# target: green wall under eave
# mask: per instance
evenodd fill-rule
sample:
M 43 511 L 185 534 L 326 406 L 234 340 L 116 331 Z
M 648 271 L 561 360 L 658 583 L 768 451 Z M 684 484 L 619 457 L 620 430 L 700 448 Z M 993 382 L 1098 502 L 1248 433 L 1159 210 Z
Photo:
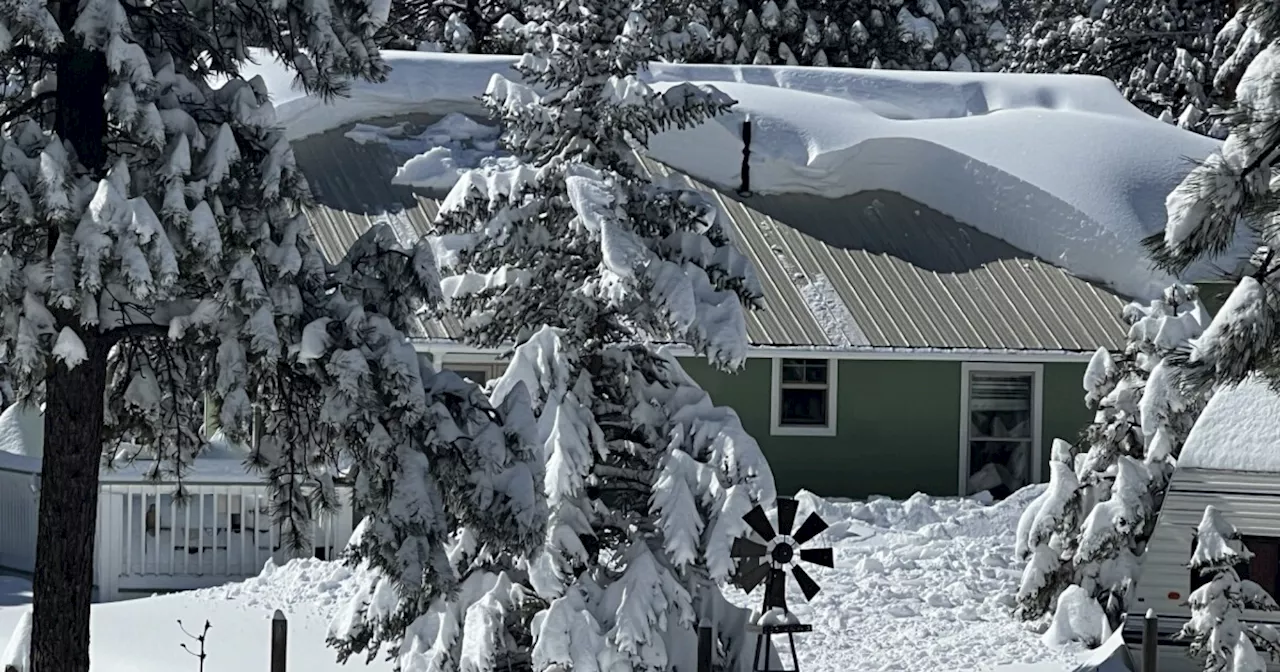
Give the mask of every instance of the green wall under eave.
M 758 441 L 771 465 L 780 493 L 793 493 L 802 488 L 827 496 L 862 498 L 874 494 L 902 497 L 921 491 L 937 495 L 954 495 L 958 491 L 961 363 L 953 361 L 897 360 L 840 360 L 837 385 L 837 435 L 833 437 L 809 436 L 770 436 L 771 361 L 767 359 L 751 359 L 736 375 L 716 371 L 702 360 L 683 358 L 682 363 L 718 404 L 734 407 L 748 432 Z M 1043 389 L 1043 455 L 1046 459 L 1053 437 L 1073 440 L 1090 416 L 1082 404 L 1081 378 L 1085 363 L 1044 364 Z
M 1088 363 L 1044 363 L 1043 400 L 1044 398 L 1042 453 L 1042 477 L 1048 479 L 1047 461 L 1051 453 L 1053 439 L 1062 439 L 1070 443 L 1075 443 L 1088 423 L 1092 421 L 1093 415 L 1084 404 L 1084 392 L 1082 379 Z

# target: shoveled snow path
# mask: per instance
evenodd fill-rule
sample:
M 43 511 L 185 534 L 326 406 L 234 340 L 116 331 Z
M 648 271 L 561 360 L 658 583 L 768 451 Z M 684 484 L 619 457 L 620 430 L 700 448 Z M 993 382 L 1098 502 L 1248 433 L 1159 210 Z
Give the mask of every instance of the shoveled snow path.
M 1082 648 L 1050 649 L 1037 636 L 1011 617 L 1011 606 L 1021 568 L 1013 559 L 1013 532 L 1020 514 L 1043 486 L 1023 489 L 1008 500 L 988 506 L 971 499 L 933 499 L 920 494 L 904 502 L 884 499 L 865 503 L 833 503 L 802 493 L 797 525 L 816 507 L 832 528 L 804 547 L 833 546 L 836 568 L 804 566 L 823 589 L 808 605 L 796 587 L 789 585 L 788 604 L 814 631 L 796 636 L 801 669 L 807 672 L 858 672 L 882 670 L 906 670 L 932 672 L 982 672 L 1007 664 L 1055 663 L 1069 670 L 1086 654 Z M 731 600 L 740 605 L 758 605 L 759 589 L 750 597 L 733 590 Z

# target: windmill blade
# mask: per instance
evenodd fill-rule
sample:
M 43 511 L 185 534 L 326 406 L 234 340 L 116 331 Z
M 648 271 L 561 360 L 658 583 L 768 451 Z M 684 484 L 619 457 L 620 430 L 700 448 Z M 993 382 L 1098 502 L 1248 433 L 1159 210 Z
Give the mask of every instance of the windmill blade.
M 785 596 L 786 576 L 784 571 L 780 569 L 771 569 L 770 576 L 767 584 L 764 607 L 766 611 L 771 608 L 777 607 L 786 610 Z
M 782 535 L 790 535 L 792 530 L 798 506 L 798 502 L 792 498 L 777 498 L 777 511 L 778 533 Z
M 815 564 L 821 565 L 827 567 L 834 567 L 833 552 L 831 548 L 814 548 L 810 549 L 802 549 L 800 552 L 800 559 Z
M 767 552 L 766 546 L 749 539 L 741 538 L 735 538 L 731 550 L 731 557 L 741 558 L 756 557 L 763 557 Z
M 733 585 L 742 586 L 744 578 L 762 564 L 760 558 L 750 557 L 746 557 L 738 560 L 736 567 L 730 578 Z
M 812 600 L 815 595 L 820 591 L 820 586 L 799 566 L 794 566 L 792 570 L 798 584 L 807 600 Z
M 750 593 L 770 573 L 771 569 L 770 565 L 766 563 L 762 563 L 741 574 L 740 582 L 740 586 L 745 592 Z
M 823 531 L 827 529 L 828 525 L 815 513 L 810 513 L 795 534 L 792 535 L 797 545 L 802 544 L 811 539 Z
M 765 541 L 771 540 L 777 536 L 764 510 L 761 506 L 757 505 L 743 516 L 744 521 Z

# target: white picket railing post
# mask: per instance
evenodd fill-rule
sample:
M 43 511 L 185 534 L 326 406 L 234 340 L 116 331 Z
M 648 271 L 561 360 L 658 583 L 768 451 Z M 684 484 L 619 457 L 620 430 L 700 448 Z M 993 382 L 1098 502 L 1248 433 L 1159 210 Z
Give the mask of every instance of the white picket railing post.
M 124 506 L 123 495 L 110 485 L 101 485 L 98 502 L 98 518 L 95 539 L 95 582 L 98 587 L 100 601 L 105 602 L 117 600 L 119 596 L 119 582 L 122 571 L 122 560 Z
M 222 476 L 209 482 L 184 483 L 191 496 L 187 510 L 177 506 L 171 497 L 177 483 L 148 481 L 117 472 L 104 475 L 99 491 L 94 553 L 94 583 L 100 601 L 118 600 L 124 593 L 192 589 L 256 576 L 277 541 L 277 531 L 266 511 L 268 488 L 255 477 L 246 473 L 243 480 Z M 0 568 L 33 572 L 39 497 L 38 462 L 0 465 Z M 350 485 L 338 487 L 339 510 L 315 518 L 313 536 L 326 559 L 333 560 L 341 554 L 356 522 Z

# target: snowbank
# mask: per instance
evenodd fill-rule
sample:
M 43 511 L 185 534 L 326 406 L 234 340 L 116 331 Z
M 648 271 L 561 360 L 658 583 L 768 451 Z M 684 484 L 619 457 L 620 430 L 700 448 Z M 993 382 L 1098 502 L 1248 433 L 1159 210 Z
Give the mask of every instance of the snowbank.
M 1204 158 L 1217 142 L 1156 121 L 1130 105 L 1106 79 L 1084 76 L 892 71 L 821 68 L 655 64 L 645 76 L 658 88 L 687 80 L 717 85 L 740 102 L 733 112 L 694 129 L 660 134 L 651 140 L 652 156 L 693 176 L 731 189 L 740 185 L 741 121 L 749 115 L 753 123 L 751 187 L 759 193 L 798 192 L 833 198 L 876 188 L 897 191 L 1088 279 L 1104 282 L 1138 299 L 1154 296 L 1173 279 L 1147 265 L 1139 240 L 1165 226 L 1164 198 L 1190 168 L 1189 159 Z M 244 71 L 247 76 L 262 75 L 275 102 L 278 119 L 295 139 L 371 118 L 418 113 L 481 112 L 476 100 L 495 72 L 513 76 L 511 57 L 407 52 L 383 52 L 393 70 L 384 84 L 355 83 L 350 96 L 327 106 L 293 87 L 293 77 L 274 61 Z M 1192 279 L 1212 273 L 1205 264 L 1192 270 Z M 432 165 L 431 174 L 452 172 L 452 165 Z
M 1264 381 L 1254 378 L 1235 386 L 1221 387 L 1216 391 L 1197 420 L 1186 441 L 1178 460 L 1178 467 L 1265 473 L 1280 473 L 1280 396 Z
M 817 510 L 831 526 L 805 547 L 833 546 L 835 568 L 804 565 L 822 590 L 808 603 L 790 581 L 787 601 L 801 621 L 814 625 L 814 631 L 795 637 L 803 671 L 814 672 L 889 670 L 1067 672 L 1089 655 L 1078 646 L 1049 648 L 1008 613 L 1021 568 L 1011 561 L 1013 529 L 1022 511 L 1044 486 L 1031 486 L 992 506 L 976 499 L 935 499 L 920 494 L 905 501 L 884 499 L 862 502 L 835 502 L 801 492 L 797 522 Z M 270 615 L 279 608 L 289 615 L 289 668 L 320 672 L 347 670 L 389 671 L 392 665 L 379 657 L 367 668 L 356 660 L 343 668 L 324 644 L 328 623 L 361 584 L 358 573 L 335 562 L 305 559 L 278 566 L 269 563 L 258 577 L 216 588 L 93 606 L 91 632 L 92 672 L 165 672 L 189 668 L 193 661 L 177 644 L 187 641 L 175 622 L 180 617 L 191 629 L 210 619 L 209 670 L 259 669 L 267 656 Z M 4 648 L 27 607 L 0 607 L 0 649 Z M 759 607 L 760 588 L 750 595 L 732 589 L 729 594 L 736 604 Z
M 933 498 L 919 493 L 906 500 L 878 498 L 863 502 L 836 502 L 800 492 L 797 522 L 816 510 L 831 526 L 805 547 L 833 547 L 835 568 L 804 566 L 822 589 L 811 603 L 789 582 L 787 603 L 801 621 L 814 625 L 814 632 L 796 636 L 801 669 L 828 672 L 855 670 L 935 670 L 939 672 L 990 670 L 1006 665 L 1044 665 L 1043 670 L 1071 670 L 1085 655 L 1080 646 L 1049 647 L 1010 615 L 1021 567 L 1013 559 L 1013 530 L 1022 511 L 1044 488 L 1035 484 L 992 506 L 977 498 Z M 748 596 L 735 589 L 728 592 L 731 600 L 743 606 L 759 607 L 760 589 Z
M 275 609 L 281 609 L 289 619 L 288 669 L 310 672 L 387 672 L 393 665 L 379 657 L 366 666 L 361 658 L 345 666 L 337 664 L 334 651 L 324 644 L 328 621 L 356 587 L 356 583 L 348 580 L 351 572 L 339 563 L 314 560 L 297 560 L 280 567 L 268 564 L 261 576 L 226 586 L 191 592 L 94 605 L 90 619 L 91 672 L 167 672 L 196 669 L 196 660 L 178 645 L 199 646 L 185 635 L 177 622 L 180 618 L 188 631 L 197 633 L 206 619 L 212 624 L 208 634 L 206 670 L 264 670 L 269 656 L 271 617 Z M 0 608 L 0 646 L 6 646 L 29 606 Z

